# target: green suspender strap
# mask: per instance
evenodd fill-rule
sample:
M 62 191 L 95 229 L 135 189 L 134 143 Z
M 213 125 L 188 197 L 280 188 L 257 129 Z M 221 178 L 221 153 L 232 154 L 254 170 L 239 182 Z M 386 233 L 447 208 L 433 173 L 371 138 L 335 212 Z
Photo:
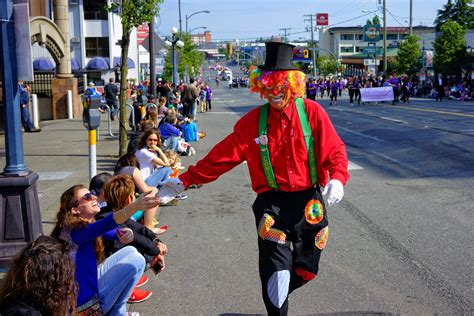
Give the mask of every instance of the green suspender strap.
M 267 139 L 268 113 L 268 104 L 264 104 L 260 109 L 259 117 L 259 144 L 260 146 L 262 163 L 267 182 L 270 187 L 274 189 L 278 189 L 278 186 L 276 182 L 270 158 L 268 147 L 268 141 L 264 142 L 260 141 L 263 138 Z
M 268 123 L 268 104 L 261 106 L 259 116 L 259 143 L 261 151 L 261 156 L 264 172 L 269 186 L 274 189 L 278 189 L 270 159 L 268 147 L 267 129 Z M 312 132 L 307 115 L 303 99 L 299 98 L 296 101 L 297 110 L 305 141 L 308 154 L 308 159 L 311 181 L 314 186 L 317 182 L 317 175 L 316 156 L 314 146 L 314 139 L 312 135 Z M 263 143 L 261 139 L 267 139 Z
M 296 98 L 296 105 L 299 118 L 305 140 L 308 154 L 308 159 L 311 182 L 313 185 L 317 185 L 317 174 L 316 155 L 314 145 L 314 139 L 312 134 L 312 130 L 309 122 L 304 102 L 302 98 Z

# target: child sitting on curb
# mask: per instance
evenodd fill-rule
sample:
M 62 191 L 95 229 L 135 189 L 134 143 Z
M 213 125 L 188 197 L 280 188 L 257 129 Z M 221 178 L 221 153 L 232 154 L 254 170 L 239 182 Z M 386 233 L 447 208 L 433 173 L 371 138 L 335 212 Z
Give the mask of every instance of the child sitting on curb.
M 129 245 L 134 246 L 144 257 L 147 263 L 153 270 L 156 274 L 164 270 L 165 264 L 164 257 L 167 252 L 167 248 L 165 244 L 159 240 L 154 232 L 143 225 L 128 218 L 123 224 L 119 225 L 119 229 L 117 233 L 120 233 L 120 229 L 127 228 L 133 230 L 133 240 Z M 135 201 L 135 186 L 132 178 L 127 175 L 119 175 L 112 178 L 103 188 L 104 196 L 107 202 L 107 206 L 101 209 L 99 213 L 96 215 L 96 219 L 101 219 L 114 212 L 120 211 Z M 128 303 L 138 303 L 147 299 L 152 295 L 152 291 L 143 291 L 136 288 L 143 285 L 149 280 L 146 276 L 141 278 L 134 289 Z M 107 256 L 111 255 L 123 247 L 123 245 L 114 240 L 104 240 L 105 252 Z
M 172 150 L 167 149 L 169 150 L 165 150 L 164 154 L 166 155 L 168 159 L 170 164 L 170 167 L 173 171 L 169 178 L 178 178 L 179 174 L 180 174 L 180 170 L 184 169 L 184 168 L 181 164 L 178 153 Z M 175 198 L 179 200 L 183 200 L 187 198 L 187 196 L 183 194 L 178 194 Z

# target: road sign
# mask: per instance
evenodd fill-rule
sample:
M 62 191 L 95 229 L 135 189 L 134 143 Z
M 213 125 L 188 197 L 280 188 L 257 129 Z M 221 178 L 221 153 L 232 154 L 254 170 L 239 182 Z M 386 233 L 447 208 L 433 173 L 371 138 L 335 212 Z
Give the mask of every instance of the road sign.
M 316 16 L 316 25 L 319 26 L 328 26 L 328 13 L 317 13 Z
M 380 47 L 370 46 L 369 47 L 365 47 L 363 48 L 363 52 L 367 54 L 376 54 L 379 50 Z
M 364 59 L 364 65 L 367 66 L 373 66 L 377 65 L 378 66 L 380 64 L 380 60 L 376 59 Z
M 145 23 L 137 27 L 137 41 L 140 46 L 149 35 L 149 28 L 148 24 Z
M 380 25 L 379 25 L 368 24 L 364 26 L 364 41 L 367 42 L 376 42 L 380 40 Z

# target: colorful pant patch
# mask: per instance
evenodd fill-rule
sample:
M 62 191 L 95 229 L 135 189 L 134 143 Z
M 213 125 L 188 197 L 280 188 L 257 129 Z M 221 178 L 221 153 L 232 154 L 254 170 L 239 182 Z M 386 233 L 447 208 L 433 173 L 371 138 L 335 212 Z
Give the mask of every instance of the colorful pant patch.
M 307 222 L 313 225 L 315 225 L 322 221 L 324 217 L 324 213 L 323 206 L 320 201 L 315 199 L 311 199 L 306 205 L 305 210 L 305 217 Z
M 326 244 L 328 236 L 329 231 L 329 227 L 327 226 L 326 226 L 317 233 L 315 239 L 315 244 L 318 249 L 323 250 Z
M 273 218 L 269 215 L 266 213 L 264 213 L 262 218 L 260 221 L 258 228 L 258 232 L 260 237 L 264 240 L 269 240 L 280 244 L 284 244 L 286 240 L 286 234 L 282 231 L 277 229 L 273 229 L 272 226 L 273 226 L 275 222 Z

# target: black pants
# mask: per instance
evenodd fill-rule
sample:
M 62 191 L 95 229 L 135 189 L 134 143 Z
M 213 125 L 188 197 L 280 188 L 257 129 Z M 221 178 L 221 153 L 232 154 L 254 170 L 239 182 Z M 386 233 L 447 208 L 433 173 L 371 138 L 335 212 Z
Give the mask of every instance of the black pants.
M 254 202 L 253 207 L 258 235 L 259 259 L 259 270 L 262 287 L 262 296 L 269 315 L 288 315 L 288 294 L 315 278 L 318 272 L 320 255 L 326 243 L 328 234 L 328 223 L 326 209 L 319 187 L 297 192 L 283 192 L 271 191 L 260 194 Z
M 442 101 L 444 93 L 444 87 L 437 87 L 436 91 L 437 90 L 436 102 L 437 101 L 438 101 L 439 98 L 439 101 Z
M 350 104 L 353 104 L 354 92 L 356 91 L 353 89 L 349 89 L 348 92 L 349 92 Z

